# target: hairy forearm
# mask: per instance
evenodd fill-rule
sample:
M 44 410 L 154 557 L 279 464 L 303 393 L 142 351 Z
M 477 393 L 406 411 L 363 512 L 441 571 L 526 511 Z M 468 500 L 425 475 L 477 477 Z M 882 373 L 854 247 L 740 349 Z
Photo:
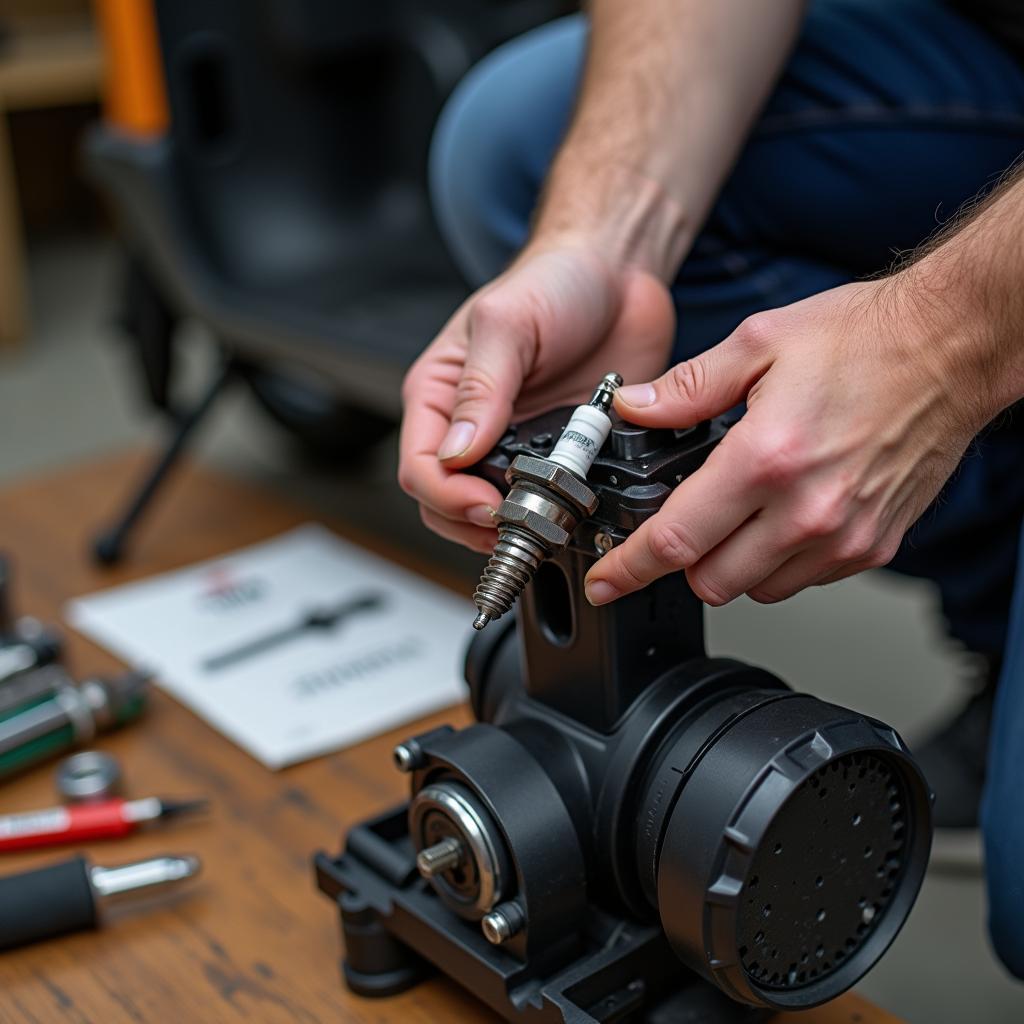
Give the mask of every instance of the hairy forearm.
M 1018 167 L 988 198 L 962 214 L 893 276 L 887 298 L 905 308 L 922 341 L 938 355 L 931 365 L 957 385 L 963 413 L 976 429 L 1024 396 L 1024 226 L 1024 172 Z
M 748 0 L 591 0 L 591 37 L 584 77 L 575 115 L 552 169 L 536 219 L 534 237 L 579 235 L 596 241 L 616 257 L 643 265 L 667 279 L 673 276 L 698 231 L 754 119 L 779 74 L 795 38 L 805 0 L 775 0 L 753 3 Z

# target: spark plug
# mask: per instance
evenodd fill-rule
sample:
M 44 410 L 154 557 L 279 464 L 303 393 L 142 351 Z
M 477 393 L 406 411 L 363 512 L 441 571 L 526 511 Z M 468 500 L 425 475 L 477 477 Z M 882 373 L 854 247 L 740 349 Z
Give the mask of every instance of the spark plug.
M 518 455 L 505 474 L 511 490 L 494 514 L 499 538 L 474 594 L 477 613 L 472 626 L 478 631 L 510 610 L 534 575 L 541 562 L 566 547 L 577 525 L 597 508 L 597 497 L 584 481 L 611 429 L 610 409 L 615 392 L 623 381 L 617 373 L 609 373 L 601 380 L 589 403 L 577 407 L 549 457 Z

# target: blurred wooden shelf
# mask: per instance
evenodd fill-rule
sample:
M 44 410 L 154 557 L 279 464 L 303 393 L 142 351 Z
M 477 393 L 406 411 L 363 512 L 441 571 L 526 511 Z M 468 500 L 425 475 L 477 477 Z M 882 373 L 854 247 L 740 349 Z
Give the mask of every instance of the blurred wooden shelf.
M 0 43 L 0 107 L 6 110 L 23 109 L 92 101 L 97 98 L 103 70 L 102 56 L 96 32 L 88 24 L 70 28 L 33 32 L 15 32 Z
M 10 32 L 0 38 L 0 346 L 18 344 L 28 327 L 28 306 L 24 248 L 17 186 L 9 133 L 8 115 L 11 111 L 54 107 L 91 102 L 99 98 L 103 72 L 103 56 L 98 38 L 89 21 L 80 19 L 25 18 L 9 22 Z

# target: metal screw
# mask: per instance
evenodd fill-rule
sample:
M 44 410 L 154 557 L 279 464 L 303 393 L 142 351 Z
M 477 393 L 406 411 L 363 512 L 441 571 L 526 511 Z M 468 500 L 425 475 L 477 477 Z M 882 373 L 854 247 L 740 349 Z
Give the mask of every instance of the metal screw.
M 456 837 L 448 837 L 419 852 L 416 862 L 419 873 L 425 878 L 429 879 L 459 866 L 463 859 L 464 853 L 462 845 Z
M 600 554 L 604 554 L 611 550 L 614 545 L 614 541 L 610 535 L 603 531 L 598 531 L 594 537 L 594 544 L 596 551 Z
M 399 771 L 406 773 L 413 771 L 421 765 L 423 757 L 422 751 L 413 739 L 399 744 L 393 749 L 393 756 L 394 762 Z
M 483 934 L 487 941 L 495 945 L 500 945 L 520 931 L 525 923 L 525 918 L 518 904 L 513 901 L 499 905 L 481 919 L 481 927 Z

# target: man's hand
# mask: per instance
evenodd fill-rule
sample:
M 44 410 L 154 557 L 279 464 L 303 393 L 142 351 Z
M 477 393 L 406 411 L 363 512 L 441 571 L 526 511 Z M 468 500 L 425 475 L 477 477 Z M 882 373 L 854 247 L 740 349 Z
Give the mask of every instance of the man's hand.
M 635 266 L 613 265 L 593 246 L 551 244 L 526 250 L 509 270 L 468 299 L 409 371 L 402 391 L 405 409 L 401 433 L 399 479 L 404 490 L 420 502 L 423 522 L 437 533 L 488 554 L 496 539 L 489 512 L 502 500 L 496 489 L 482 479 L 459 472 L 484 457 L 514 419 L 531 416 L 551 407 L 585 401 L 602 375 L 614 369 L 629 379 L 646 379 L 660 371 L 668 361 L 676 320 L 668 290 L 655 275 Z
M 657 514 L 592 568 L 585 585 L 592 604 L 604 604 L 672 571 L 684 571 L 694 592 L 709 605 L 721 605 L 745 593 L 762 604 L 779 601 L 810 585 L 827 583 L 891 561 L 904 535 L 952 473 L 970 441 L 992 413 L 964 377 L 938 296 L 915 288 L 912 271 L 885 280 L 844 286 L 777 310 L 752 316 L 721 344 L 650 383 L 621 388 L 616 397 L 617 410 L 625 419 L 648 426 L 685 427 L 723 412 L 746 399 L 748 410 L 696 473 L 682 482 Z

